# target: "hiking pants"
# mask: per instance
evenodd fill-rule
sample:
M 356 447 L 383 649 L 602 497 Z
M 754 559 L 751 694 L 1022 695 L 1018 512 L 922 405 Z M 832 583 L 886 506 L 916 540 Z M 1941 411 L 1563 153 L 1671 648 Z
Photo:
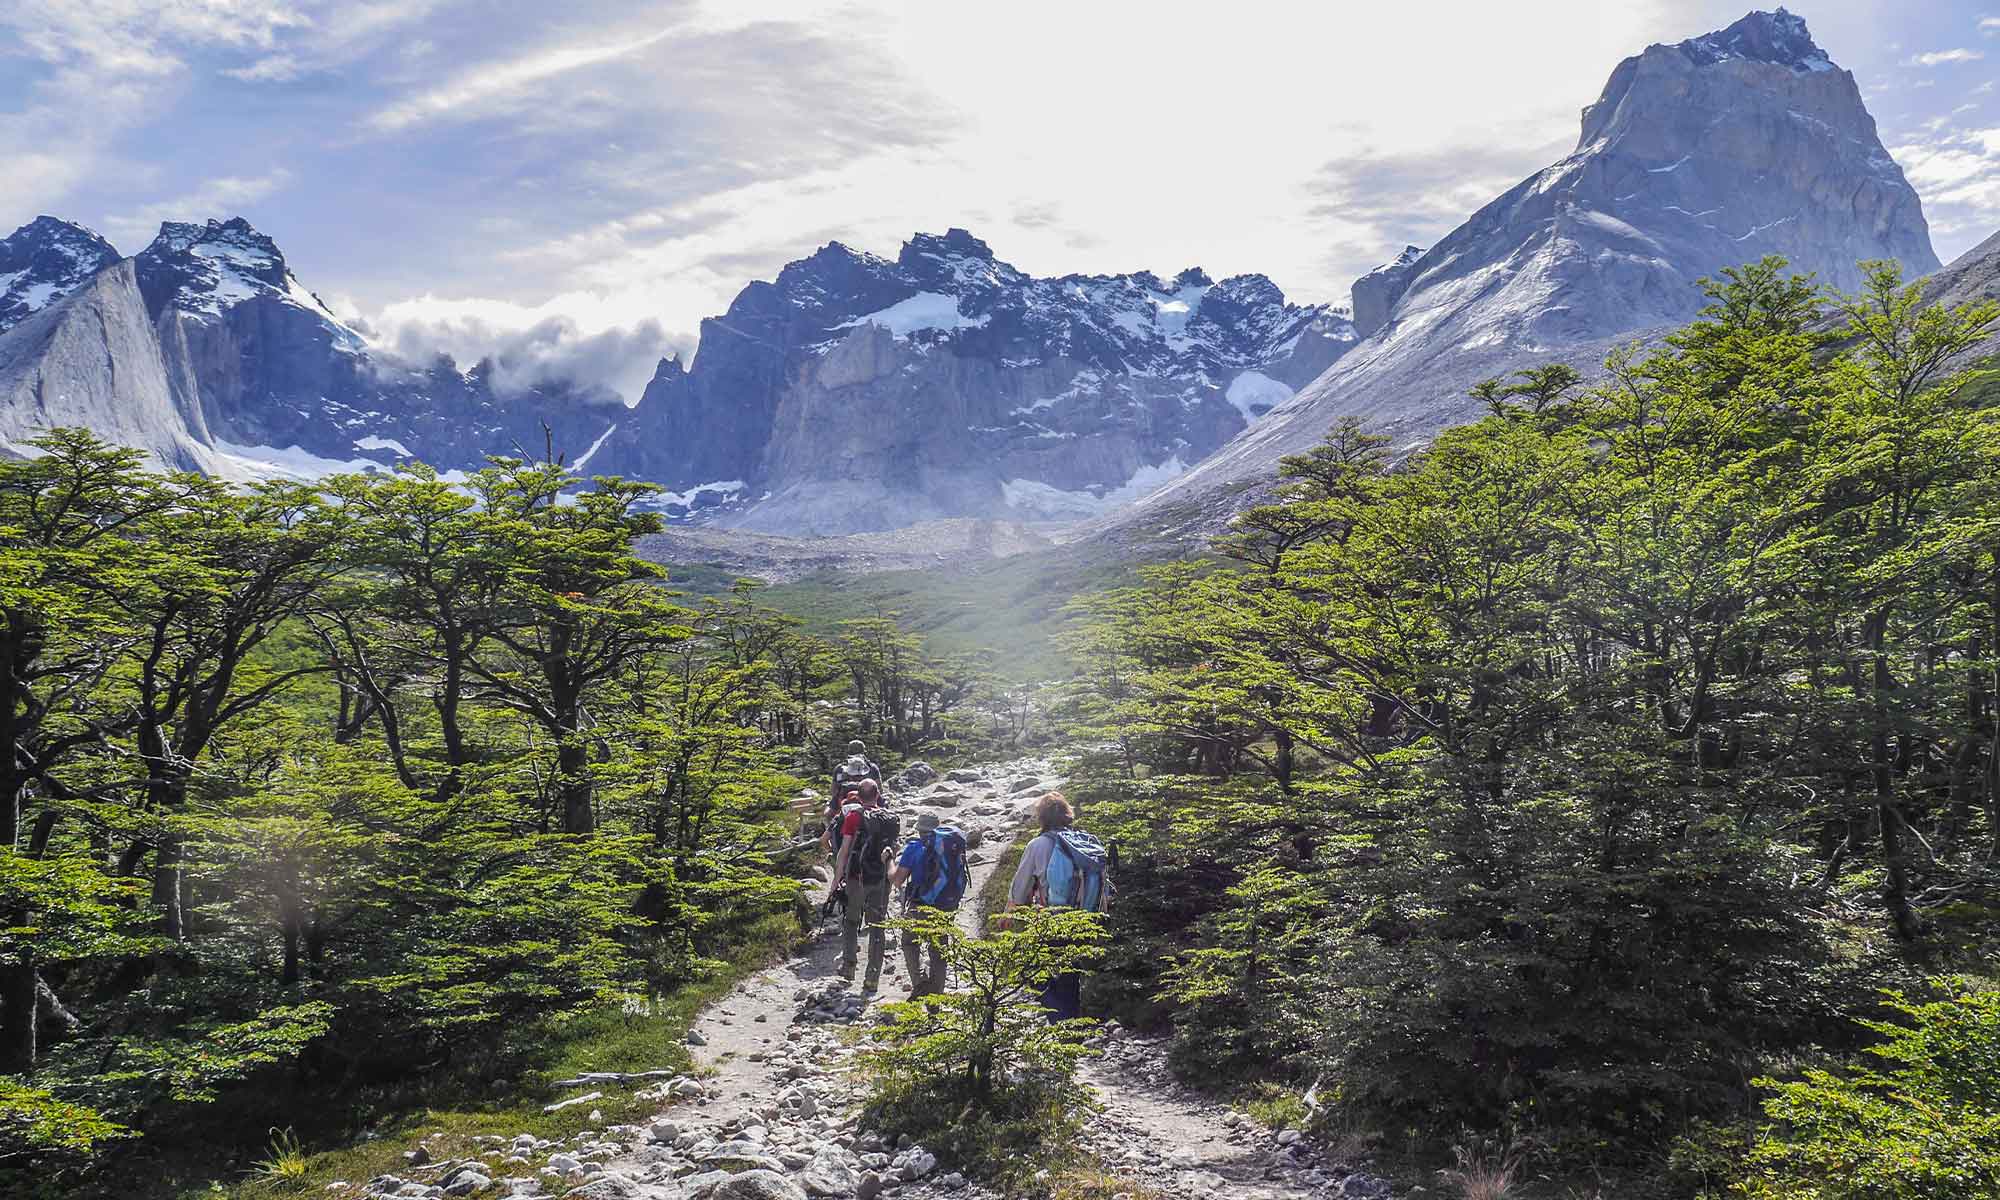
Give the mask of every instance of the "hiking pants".
M 1080 973 L 1070 972 L 1053 977 L 1042 989 L 1039 998 L 1051 1024 L 1062 1021 L 1081 1018 Z
M 940 947 L 936 942 L 919 937 L 915 931 L 905 930 L 902 939 L 902 950 L 912 997 L 944 991 L 947 973 L 946 966 Z M 924 970 L 924 952 L 928 948 L 928 971 Z M 918 911 L 913 905 L 909 911 L 913 916 Z
M 851 977 L 855 973 L 859 951 L 859 940 L 864 916 L 868 926 L 868 962 L 865 977 L 865 983 L 873 984 L 879 981 L 884 960 L 886 932 L 884 925 L 886 918 L 889 886 L 886 877 L 873 883 L 850 879 L 848 885 L 849 903 L 842 916 L 842 943 L 841 974 Z

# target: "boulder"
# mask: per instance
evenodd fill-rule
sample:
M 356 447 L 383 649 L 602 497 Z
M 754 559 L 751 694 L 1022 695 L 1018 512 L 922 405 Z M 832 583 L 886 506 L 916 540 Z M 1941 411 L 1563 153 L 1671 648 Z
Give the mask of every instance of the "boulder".
M 779 1171 L 758 1169 L 734 1175 L 718 1184 L 709 1194 L 712 1200 L 806 1200 L 807 1193 Z
M 890 787 L 895 790 L 909 790 L 923 787 L 938 781 L 941 777 L 938 771 L 923 761 L 916 761 L 909 764 L 900 772 L 890 778 L 888 782 Z
M 1011 794 L 1019 794 L 1040 787 L 1043 781 L 1039 776 L 1028 775 L 1015 778 L 1010 782 L 1008 789 Z
M 975 769 L 960 768 L 948 771 L 945 777 L 949 782 L 959 784 L 971 784 L 984 782 L 985 777 L 983 772 Z
M 808 1195 L 819 1197 L 845 1197 L 854 1195 L 861 1183 L 861 1177 L 838 1150 L 831 1147 L 821 1147 L 799 1177 L 799 1182 Z

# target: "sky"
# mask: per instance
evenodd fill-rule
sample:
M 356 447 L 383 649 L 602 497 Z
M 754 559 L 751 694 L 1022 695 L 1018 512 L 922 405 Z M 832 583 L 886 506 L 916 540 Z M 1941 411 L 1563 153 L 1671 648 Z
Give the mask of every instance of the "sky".
M 1409 243 L 1429 244 L 1501 190 L 1573 149 L 1579 115 L 1623 56 L 1725 26 L 1748 10 L 1741 0 L 1398 0 L 1394 3 L 1016 0 L 1003 3 L 612 0 L 0 0 L 0 230 L 47 213 L 88 224 L 134 254 L 168 221 L 241 215 L 278 241 L 301 280 L 383 344 L 407 354 L 499 355 L 517 370 L 603 381 L 633 399 L 663 352 L 693 353 L 701 318 L 722 313 L 739 288 L 832 240 L 888 256 L 913 232 L 968 227 L 1014 265 L 1041 275 L 1203 267 L 1216 277 L 1260 271 L 1298 300 L 1346 302 L 1349 281 Z M 1854 72 L 1886 143 L 1920 192 L 1939 256 L 1947 262 L 2000 227 L 2000 0 L 1808 0 L 1792 5 L 1836 62 Z

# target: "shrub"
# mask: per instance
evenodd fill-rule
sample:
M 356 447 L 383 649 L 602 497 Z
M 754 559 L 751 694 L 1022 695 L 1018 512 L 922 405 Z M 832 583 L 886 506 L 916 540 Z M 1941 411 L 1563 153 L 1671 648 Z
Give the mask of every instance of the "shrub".
M 1740 1196 L 1764 1200 L 1969 1200 L 2000 1195 L 2000 990 L 1962 978 L 1936 980 L 1940 998 L 1917 1004 L 1900 992 L 1888 993 L 1887 1005 L 1896 1019 L 1862 1023 L 1883 1039 L 1867 1051 L 1884 1063 L 1882 1067 L 1859 1066 L 1842 1071 L 1815 1069 L 1793 1082 L 1757 1081 L 1775 1092 L 1763 1105 L 1772 1121 L 1749 1152 L 1747 1176 L 1733 1189 Z
M 887 1134 L 912 1136 L 967 1171 L 997 1178 L 1050 1165 L 1052 1149 L 1072 1144 L 1089 1101 L 1073 1079 L 1094 1022 L 1049 1022 L 1037 999 L 1038 990 L 1051 979 L 1086 966 L 1099 956 L 1104 937 L 1099 917 L 1070 910 L 1036 910 L 1017 914 L 1016 927 L 978 940 L 964 935 L 948 915 L 930 913 L 894 924 L 938 943 L 959 990 L 884 1007 L 888 1022 L 870 1032 L 873 1045 L 863 1058 L 873 1085 L 867 1116 Z

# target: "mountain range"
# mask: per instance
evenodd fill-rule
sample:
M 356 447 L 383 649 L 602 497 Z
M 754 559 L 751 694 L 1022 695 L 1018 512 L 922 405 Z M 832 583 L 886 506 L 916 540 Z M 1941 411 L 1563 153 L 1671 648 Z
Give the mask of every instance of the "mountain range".
M 86 425 L 167 465 L 235 478 L 379 467 L 417 457 L 446 472 L 476 469 L 488 454 L 561 452 L 580 470 L 656 481 L 668 513 L 766 533 L 845 534 L 957 517 L 1077 521 L 1115 540 L 1205 534 L 1258 494 L 1281 456 L 1310 448 L 1338 418 L 1359 415 L 1406 448 L 1477 411 L 1466 393 L 1478 379 L 1552 361 L 1594 370 L 1609 348 L 1680 325 L 1701 307 L 1700 279 L 1772 253 L 1836 287 L 1853 287 L 1860 259 L 1894 258 L 1913 276 L 1938 271 L 1918 197 L 1882 144 L 1854 79 L 1819 48 L 1801 19 L 1781 9 L 1624 59 L 1583 114 L 1574 151 L 1498 196 L 1430 247 L 1411 246 L 1352 284 L 1352 308 L 1291 302 L 1266 275 L 1027 275 L 964 229 L 913 236 L 892 259 L 833 243 L 742 289 L 726 312 L 703 321 L 693 361 L 667 356 L 639 397 L 568 382 L 504 387 L 491 363 L 409 362 L 373 344 L 298 280 L 275 242 L 240 219 L 168 225 L 130 259 L 85 227 L 41 216 L 0 242 L 0 450 L 16 451 L 48 424 Z M 1933 280 L 1932 293 L 1950 299 L 1992 288 L 2000 246 L 1991 240 Z
M 604 390 L 557 383 L 505 390 L 487 361 L 464 371 L 448 358 L 410 364 L 371 345 L 296 278 L 275 242 L 242 220 L 165 224 L 149 246 L 128 260 L 88 228 L 41 216 L 0 244 L 0 446 L 21 453 L 39 428 L 78 424 L 145 451 L 160 465 L 235 478 L 367 469 L 415 458 L 447 472 L 477 469 L 488 454 L 565 452 L 578 469 L 660 482 L 667 510 L 788 532 L 843 533 L 957 516 L 1066 519 L 1098 513 L 1186 469 L 1317 375 L 1357 339 L 1341 310 L 1292 304 L 1262 275 L 1215 281 L 1193 268 L 1166 282 L 1150 273 L 1036 279 L 1003 262 L 965 230 L 913 237 L 891 261 L 834 243 L 743 290 L 725 314 L 702 322 L 701 349 L 691 368 L 668 356 L 633 405 Z

